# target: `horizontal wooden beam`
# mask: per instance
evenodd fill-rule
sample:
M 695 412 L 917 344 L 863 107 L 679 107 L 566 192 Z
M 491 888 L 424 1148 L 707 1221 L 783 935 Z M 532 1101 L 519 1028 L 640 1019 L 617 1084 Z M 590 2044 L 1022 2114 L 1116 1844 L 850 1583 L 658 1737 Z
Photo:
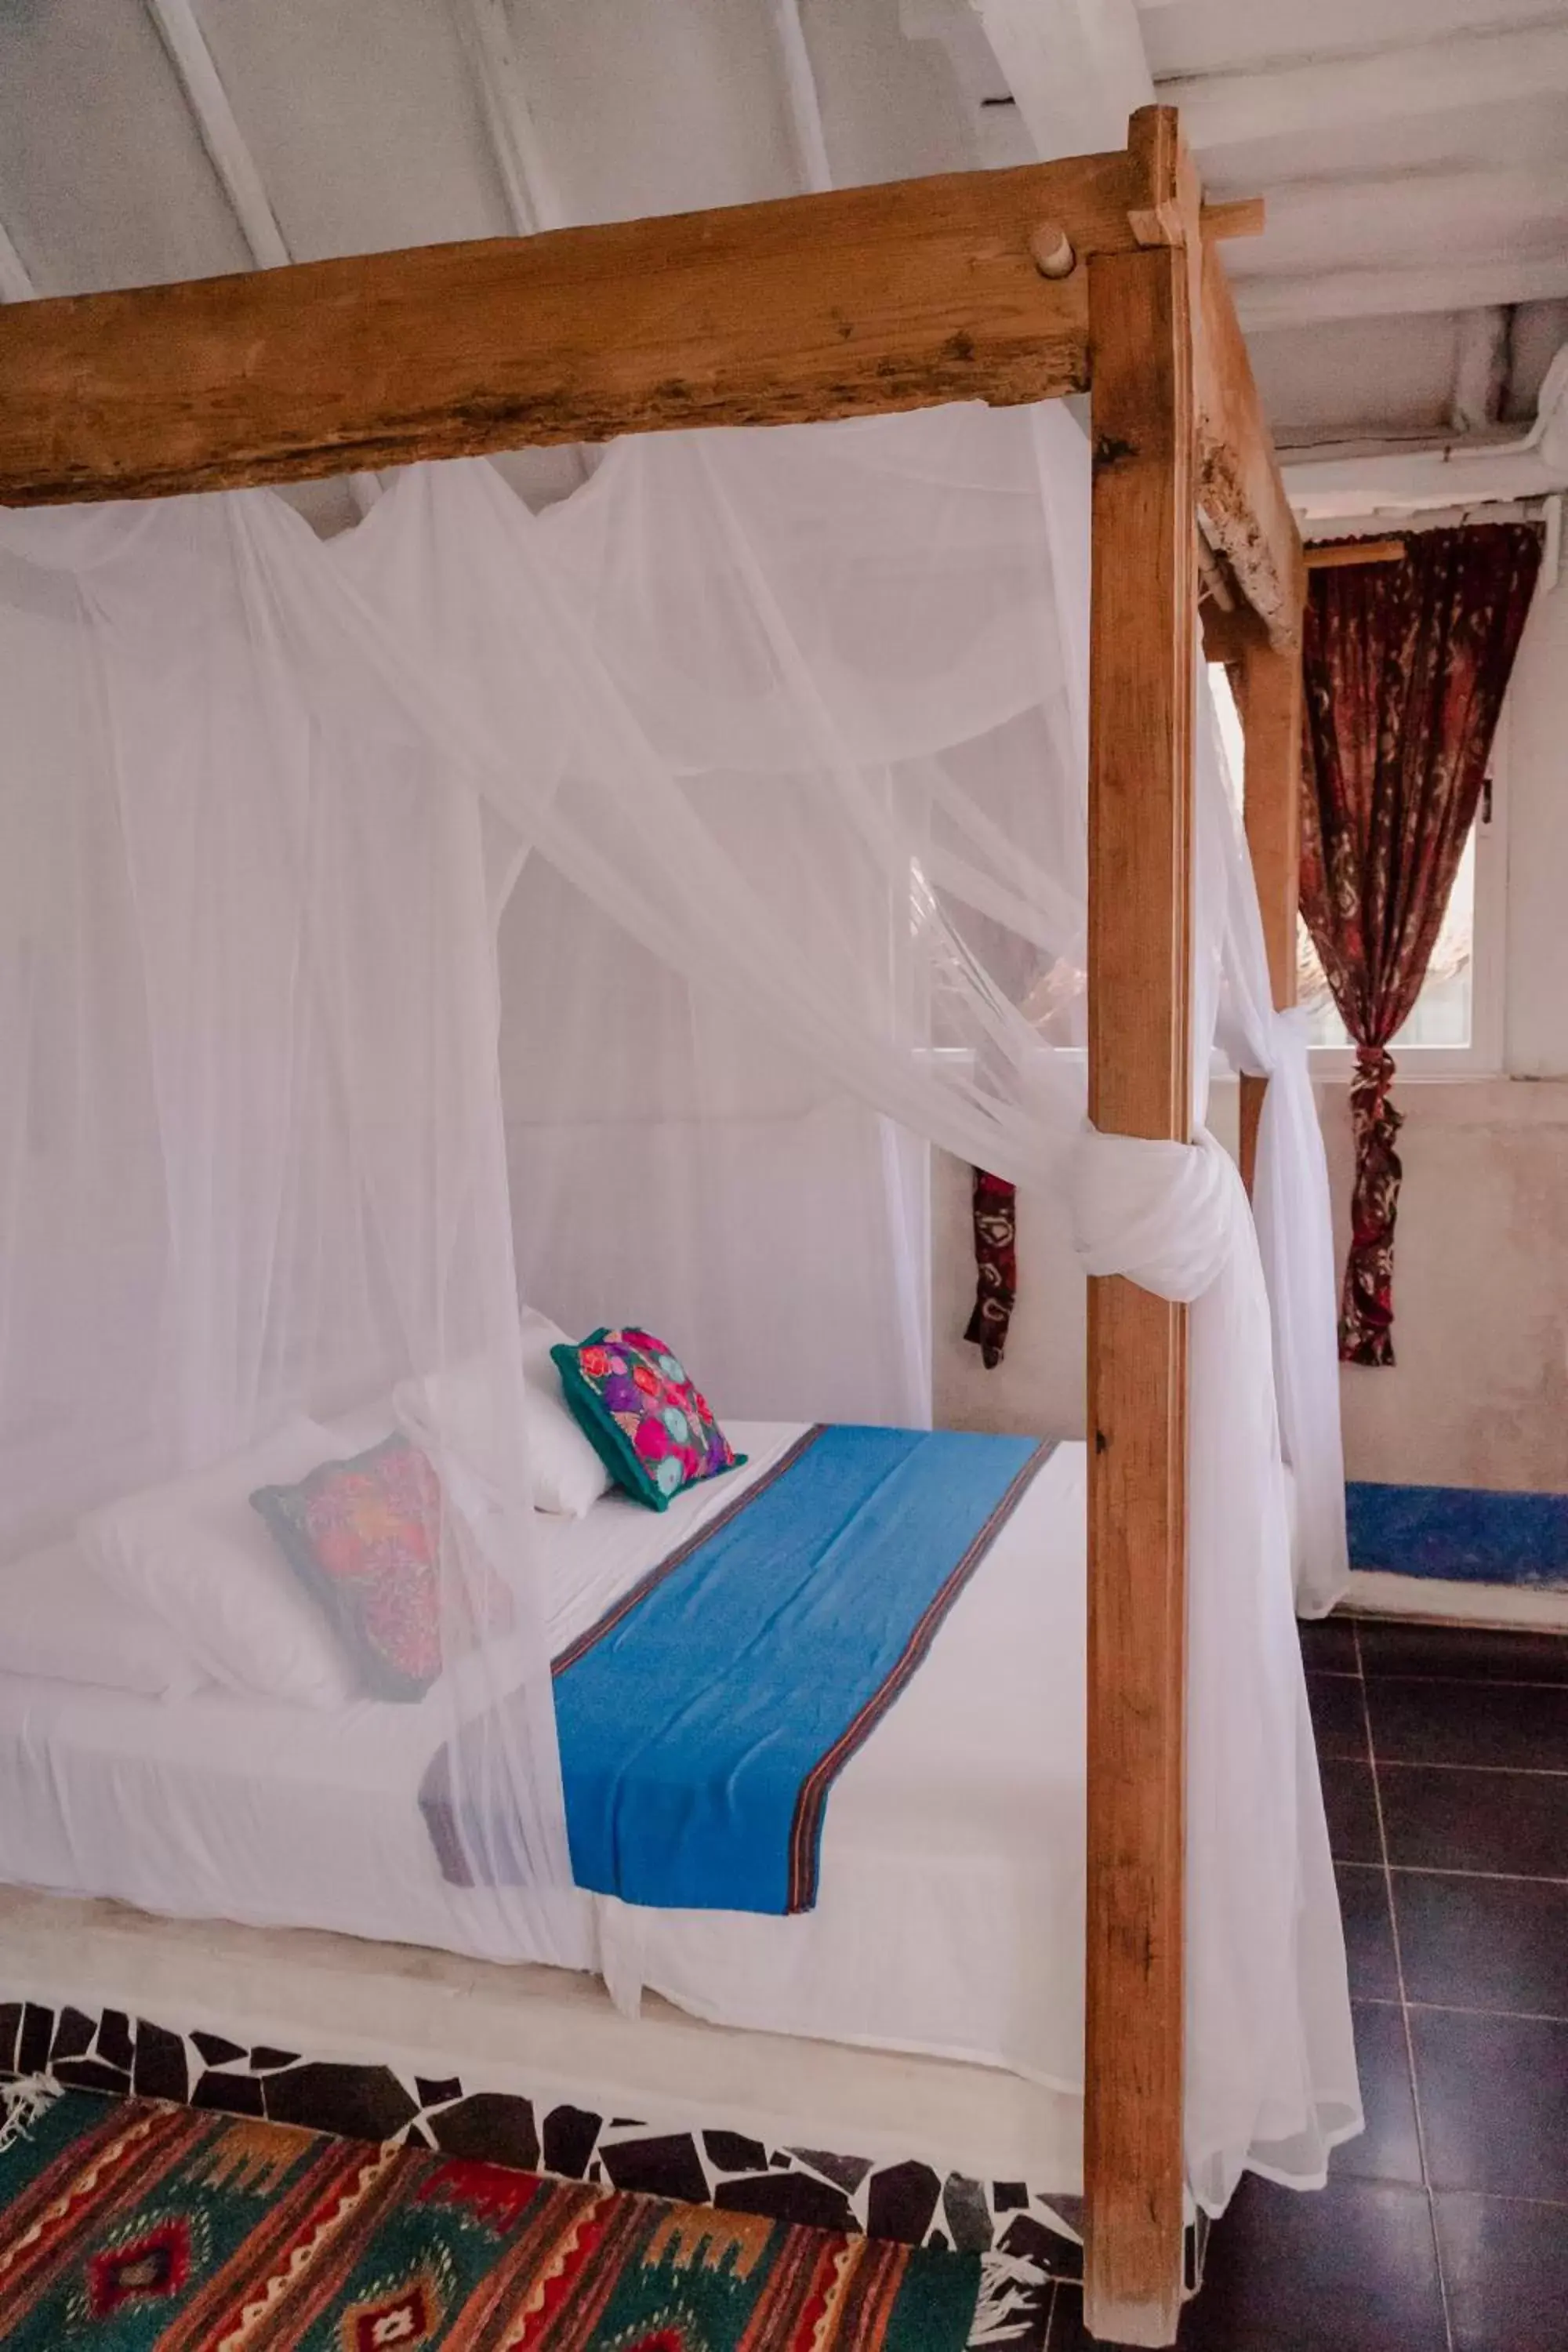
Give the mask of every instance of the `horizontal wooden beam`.
M 1059 223 L 1079 256 L 1133 247 L 1130 214 L 1149 193 L 1137 159 L 1118 152 L 1066 162 L 847 190 L 710 212 L 310 263 L 275 271 L 38 302 L 0 311 L 0 503 L 26 504 L 169 494 L 291 480 L 531 444 L 601 440 L 626 432 L 841 417 L 975 398 L 1007 405 L 1088 388 L 1087 274 L 1044 279 L 1030 255 L 1030 235 L 1042 217 Z
M 1197 413 L 1197 499 L 1209 544 L 1224 555 L 1249 605 L 1262 620 L 1271 643 L 1281 647 L 1296 645 L 1300 629 L 1300 541 L 1255 383 L 1223 259 L 1216 247 L 1205 237 L 1202 250 L 1199 331 L 1195 344 Z
M 977 399 L 1005 405 L 1079 393 L 1089 386 L 1088 261 L 1160 242 L 1186 247 L 1197 347 L 1199 496 L 1212 541 L 1276 640 L 1289 641 L 1288 579 L 1297 541 L 1217 250 L 1200 232 L 1200 192 L 1170 109 L 1145 108 L 1131 119 L 1128 149 L 1018 168 L 844 190 L 710 212 L 321 261 L 250 274 L 0 308 L 0 504 L 25 505 L 177 494 L 297 480 L 526 446 L 594 441 L 648 430 L 803 422 Z M 1041 230 L 1068 252 L 1065 276 L 1042 274 Z
M 1403 561 L 1405 551 L 1404 540 L 1397 538 L 1381 538 L 1310 545 L 1304 551 L 1304 561 L 1307 571 L 1343 568 L 1365 564 L 1379 564 Z
M 1454 31 L 1425 40 L 1401 42 L 1258 67 L 1164 79 L 1155 85 L 1159 100 L 1180 110 L 1189 142 L 1198 153 L 1230 145 L 1450 111 L 1462 116 L 1485 104 L 1503 104 L 1568 89 L 1568 24 Z

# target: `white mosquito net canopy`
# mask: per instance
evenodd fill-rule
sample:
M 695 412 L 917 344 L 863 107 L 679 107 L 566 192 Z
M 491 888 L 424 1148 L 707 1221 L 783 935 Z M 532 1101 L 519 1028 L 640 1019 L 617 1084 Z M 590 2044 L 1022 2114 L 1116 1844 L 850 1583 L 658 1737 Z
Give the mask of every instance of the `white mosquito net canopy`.
M 1058 406 L 626 441 L 579 493 L 539 517 L 482 461 L 410 470 L 333 541 L 271 492 L 0 517 L 4 1318 L 0 1332 L 3 1556 L 58 1560 L 73 1534 L 232 1696 L 225 1742 L 264 1737 L 300 1782 L 300 1841 L 403 1789 L 413 1838 L 424 1770 L 462 1721 L 489 1710 L 494 1737 L 453 1748 L 447 1835 L 471 1847 L 426 1936 L 479 1954 L 597 1965 L 593 1906 L 572 1887 L 552 1701 L 552 1592 L 534 1495 L 520 1299 L 580 1333 L 635 1318 L 677 1342 L 724 1414 L 920 1425 L 930 1419 L 928 1147 L 1015 1180 L 1069 1234 L 1081 1264 L 1191 1301 L 1187 2148 L 1194 2194 L 1217 2210 L 1247 2163 L 1307 2184 L 1358 2114 L 1340 1931 L 1295 1632 L 1283 1448 L 1299 1503 L 1301 1610 L 1331 1606 L 1345 1569 L 1326 1186 L 1300 1028 L 1272 1013 L 1252 879 L 1201 690 L 1194 1144 L 1135 1145 L 1088 1132 L 1082 1051 L 1089 494 L 1084 436 Z M 268 1538 L 248 1496 L 391 1443 L 428 1539 L 416 1601 L 380 1631 L 381 1681 L 354 1679 L 290 1588 L 216 1563 Z M 1268 1073 L 1255 1216 L 1204 1119 L 1213 1052 Z M 137 1858 L 139 1784 L 128 1766 L 101 1819 L 73 1819 L 86 1886 L 174 1908 Z M 273 1830 L 257 1822 L 244 1916 L 288 1921 Z M 366 1872 L 397 1867 L 368 1837 Z

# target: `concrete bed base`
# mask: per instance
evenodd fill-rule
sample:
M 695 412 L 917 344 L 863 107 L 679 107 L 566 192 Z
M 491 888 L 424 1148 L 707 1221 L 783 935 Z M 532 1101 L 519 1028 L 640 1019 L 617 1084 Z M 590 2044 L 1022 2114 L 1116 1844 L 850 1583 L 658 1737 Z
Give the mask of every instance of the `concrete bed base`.
M 62 2083 L 158 2096 L 377 2139 L 407 2138 L 479 2158 L 820 2226 L 991 2253 L 1005 2275 L 1079 2276 L 1081 2101 L 992 2069 L 706 2025 L 651 1996 L 636 2020 L 618 2014 L 597 1979 L 535 1966 L 507 1967 L 317 1932 L 153 1918 L 116 1903 L 0 1887 L 0 2074 L 47 2074 Z

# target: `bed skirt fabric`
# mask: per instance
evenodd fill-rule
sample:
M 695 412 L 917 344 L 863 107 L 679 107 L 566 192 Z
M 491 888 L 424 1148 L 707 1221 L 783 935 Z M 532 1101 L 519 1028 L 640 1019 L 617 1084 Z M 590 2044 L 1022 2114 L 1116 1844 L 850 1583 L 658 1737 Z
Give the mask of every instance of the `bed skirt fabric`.
M 945 1618 L 1054 1447 L 1027 1439 L 837 1426 L 807 1430 L 766 1475 L 652 1570 L 555 1660 L 555 1696 L 574 1872 L 577 1885 L 626 1902 L 666 1909 L 795 1915 L 816 1904 L 823 1822 L 831 1784 L 918 1671 Z M 490 1709 L 439 1749 L 422 1782 L 419 1802 L 445 1876 L 456 1884 L 507 1883 L 516 1867 L 504 1822 L 484 1809 L 487 1747 L 499 1730 Z

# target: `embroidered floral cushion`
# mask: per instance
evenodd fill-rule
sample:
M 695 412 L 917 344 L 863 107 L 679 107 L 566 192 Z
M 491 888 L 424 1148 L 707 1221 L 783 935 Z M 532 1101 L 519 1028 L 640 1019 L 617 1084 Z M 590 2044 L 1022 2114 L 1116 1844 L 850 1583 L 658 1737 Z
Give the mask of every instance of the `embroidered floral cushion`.
M 683 1487 L 735 1467 L 746 1458 L 734 1453 L 708 1404 L 674 1353 L 658 1339 L 638 1328 L 599 1328 L 580 1345 L 557 1345 L 551 1349 L 567 1402 L 616 1482 L 643 1503 L 661 1511 Z
M 262 1487 L 249 1497 L 302 1582 L 321 1604 L 366 1693 L 388 1700 L 416 1701 L 442 1670 L 440 1569 L 442 1497 L 438 1478 L 426 1455 L 398 1433 L 354 1457 L 321 1464 L 296 1485 Z M 487 1570 L 483 1609 L 485 1633 L 504 1633 L 511 1625 L 510 1595 Z M 468 1625 L 461 1646 L 473 1646 L 474 1628 Z

